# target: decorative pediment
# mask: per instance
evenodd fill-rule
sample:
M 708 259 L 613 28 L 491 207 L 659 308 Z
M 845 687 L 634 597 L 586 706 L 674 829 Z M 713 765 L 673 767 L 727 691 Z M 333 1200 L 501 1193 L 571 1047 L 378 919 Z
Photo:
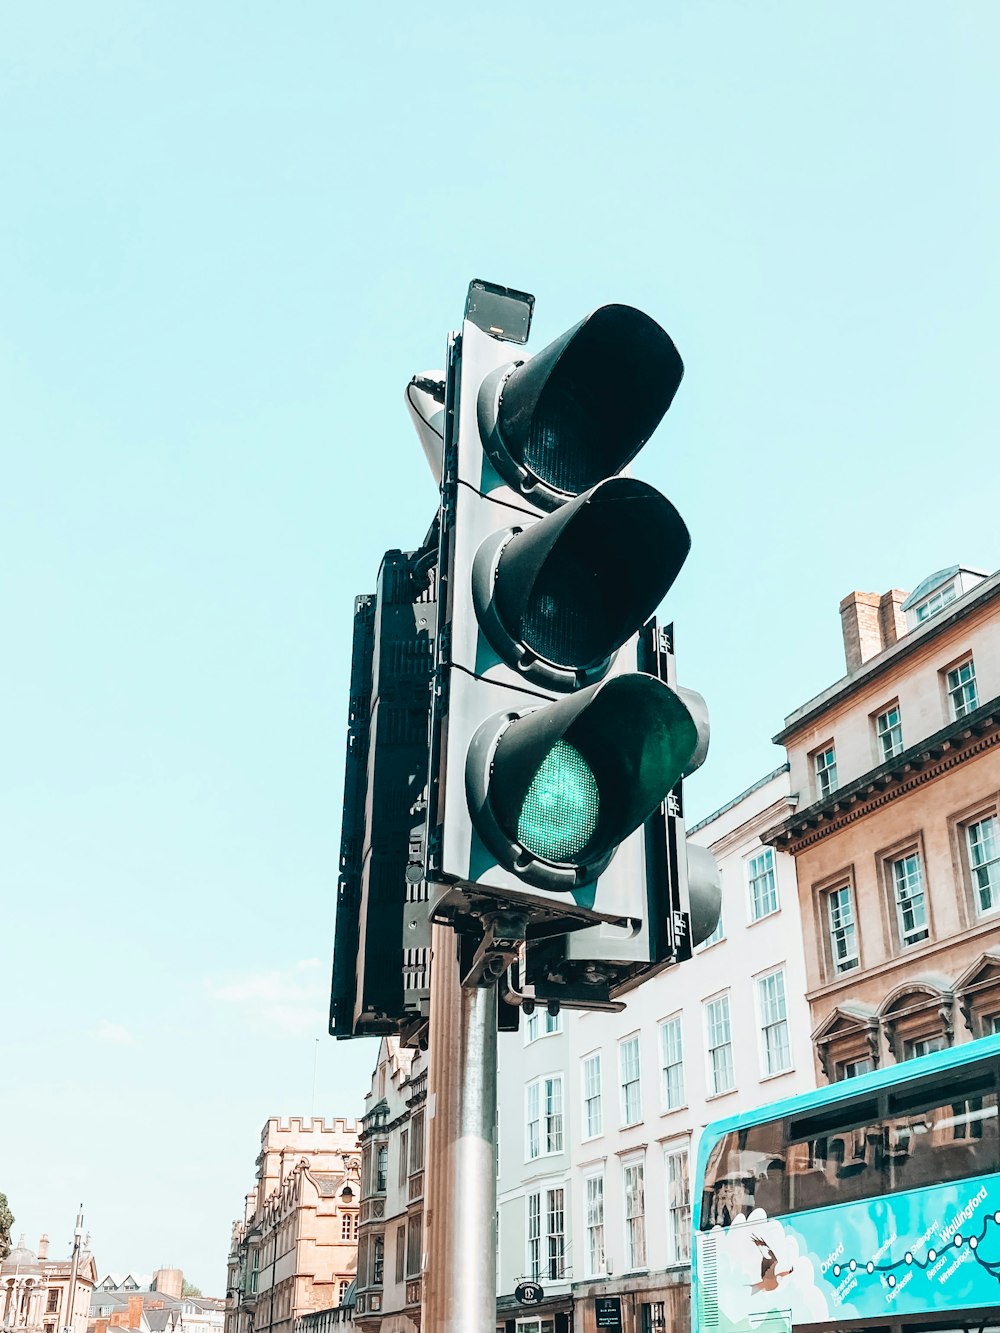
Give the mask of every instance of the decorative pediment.
M 983 1017 L 994 1017 L 1000 1014 L 1000 952 L 985 951 L 955 981 L 955 991 L 966 1026 L 974 1037 L 980 1037 L 990 1030 L 988 1026 L 984 1027 Z
M 944 978 L 928 977 L 924 978 L 911 978 L 901 983 L 888 993 L 879 1006 L 878 1015 L 884 1021 L 891 1019 L 895 1020 L 944 1004 L 951 1005 L 954 997 L 951 983 Z
M 875 1010 L 861 1003 L 845 1002 L 837 1006 L 823 1021 L 812 1035 L 820 1064 L 826 1077 L 831 1082 L 836 1079 L 836 1060 L 861 1055 L 869 1056 L 875 1068 L 880 1064 L 879 1023 Z
M 844 1036 L 851 1036 L 868 1031 L 873 1026 L 877 1026 L 878 1018 L 876 1010 L 866 1005 L 846 1002 L 839 1005 L 829 1014 L 812 1034 L 812 1040 L 817 1043 L 828 1043 Z
M 978 959 L 957 978 L 953 986 L 957 994 L 973 988 L 978 988 L 1000 983 L 1000 953 L 988 951 L 980 955 Z
M 912 1039 L 942 1035 L 947 1045 L 953 1044 L 954 1028 L 954 993 L 950 981 L 943 977 L 929 976 L 922 978 L 909 978 L 890 991 L 881 1004 L 879 1014 L 891 1052 L 896 1061 L 904 1058 L 904 1042 Z

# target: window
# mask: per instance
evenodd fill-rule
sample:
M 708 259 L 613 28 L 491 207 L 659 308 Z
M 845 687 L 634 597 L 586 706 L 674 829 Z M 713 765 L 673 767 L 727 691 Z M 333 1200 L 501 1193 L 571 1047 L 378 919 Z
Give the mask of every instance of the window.
M 342 1216 L 341 1229 L 341 1240 L 350 1240 L 352 1229 L 352 1218 L 350 1214 L 345 1214 Z
M 424 1114 L 422 1110 L 412 1117 L 410 1139 L 410 1173 L 412 1174 L 422 1171 L 424 1163 Z
M 517 1333 L 554 1333 L 555 1326 L 553 1319 L 527 1319 L 527 1320 L 516 1320 L 516 1329 Z
M 990 815 L 965 827 L 970 870 L 977 914 L 987 914 L 1000 907 L 1000 839 L 997 816 Z
M 859 957 L 851 889 L 849 883 L 829 891 L 826 895 L 831 959 L 833 972 L 839 974 L 853 969 L 859 965 Z
M 348 1280 L 341 1280 L 339 1286 L 339 1301 L 342 1303 L 347 1293 L 348 1288 L 350 1284 Z
M 527 1160 L 562 1151 L 563 1146 L 562 1075 L 539 1079 L 526 1088 L 527 1111 L 526 1118 L 526 1138 Z
M 541 1277 L 541 1193 L 532 1193 L 527 1196 L 527 1270 L 532 1281 L 539 1282 Z
M 939 1033 L 932 1036 L 907 1040 L 903 1044 L 903 1059 L 917 1058 L 945 1049 L 947 1044 L 946 1039 L 943 1033 Z
M 788 1071 L 791 1066 L 784 970 L 780 969 L 757 980 L 758 1010 L 761 1030 L 762 1064 L 765 1077 Z
M 677 1149 L 667 1149 L 665 1154 L 667 1192 L 668 1263 L 685 1263 L 690 1261 L 691 1214 L 687 1147 Z
M 732 1090 L 735 1086 L 730 1017 L 729 992 L 704 1003 L 710 1095 L 718 1095 Z
M 736 1216 L 760 1207 L 770 1216 L 828 1207 L 835 1204 L 879 1198 L 886 1194 L 950 1183 L 995 1172 L 1000 1162 L 995 1060 L 984 1060 L 911 1081 L 902 1078 L 895 1086 L 829 1103 L 802 1107 L 786 1119 L 741 1127 L 725 1135 L 711 1148 L 706 1166 L 700 1226 L 708 1231 L 714 1224 L 729 1225 Z
M 844 1062 L 838 1066 L 838 1080 L 848 1079 L 872 1072 L 875 1068 L 873 1059 L 869 1056 Z
M 419 1274 L 421 1261 L 422 1229 L 422 1214 L 417 1214 L 409 1218 L 407 1226 L 407 1250 L 406 1271 L 408 1278 Z
M 587 1275 L 591 1277 L 603 1275 L 605 1271 L 604 1208 L 604 1175 L 593 1175 L 586 1178 L 585 1220 L 587 1264 Z
M 824 799 L 837 789 L 837 773 L 835 748 L 831 745 L 814 755 L 817 794 L 819 799 Z
M 927 939 L 929 935 L 922 871 L 919 853 L 913 852 L 890 862 L 900 946 L 906 947 Z
M 352 1220 L 352 1238 L 357 1240 L 359 1236 L 359 1229 L 360 1217 L 358 1213 L 354 1213 Z
M 644 1165 L 641 1160 L 624 1164 L 625 1228 L 625 1260 L 626 1270 L 645 1268 L 646 1262 L 644 1200 Z
M 685 1088 L 683 1058 L 682 1020 L 679 1014 L 666 1020 L 660 1025 L 662 1081 L 661 1092 L 663 1106 L 668 1110 L 674 1110 L 685 1105 Z
M 525 1043 L 527 1044 L 541 1037 L 558 1033 L 562 1031 L 562 1020 L 561 1013 L 553 1014 L 546 1009 L 541 1011 L 537 1006 L 531 1014 L 527 1016 L 525 1031 Z
M 952 718 L 957 720 L 978 708 L 978 696 L 974 662 L 970 657 L 966 662 L 947 672 L 947 690 Z
M 550 1280 L 562 1280 L 565 1275 L 565 1228 L 564 1191 L 562 1187 L 557 1187 L 527 1195 L 527 1239 L 528 1243 L 527 1264 L 529 1273 L 533 1281 Z
M 387 1185 L 388 1163 L 388 1146 L 385 1142 L 377 1146 L 375 1157 L 375 1192 L 385 1192 Z
M 56 1313 L 58 1309 L 59 1299 L 59 1289 L 51 1289 L 47 1294 L 46 1313 Z
M 547 1276 L 549 1280 L 561 1280 L 565 1275 L 565 1224 L 564 1191 L 562 1187 L 546 1190 Z
M 902 751 L 903 745 L 900 710 L 897 702 L 876 716 L 875 724 L 879 758 L 883 762 L 892 759 Z
M 956 599 L 957 595 L 955 583 L 951 581 L 912 608 L 912 613 L 917 624 L 927 621 Z
M 378 1286 L 383 1285 L 384 1263 L 384 1236 L 380 1234 L 373 1237 L 372 1258 L 372 1284 Z
M 769 846 L 747 860 L 747 873 L 749 892 L 750 921 L 755 922 L 778 911 L 778 900 L 773 851 Z
M 583 1062 L 582 1074 L 583 1094 L 583 1113 L 584 1140 L 599 1136 L 603 1132 L 601 1089 L 601 1053 L 594 1053 Z
M 621 1091 L 621 1102 L 622 1124 L 627 1126 L 639 1123 L 642 1119 L 641 1100 L 639 1036 L 635 1034 L 619 1042 L 619 1056 Z
M 404 1282 L 406 1245 L 406 1226 L 404 1224 L 397 1227 L 396 1232 L 395 1277 L 395 1282 L 400 1283 Z
M 409 1136 L 408 1130 L 403 1129 L 400 1136 L 399 1159 L 398 1182 L 400 1187 L 405 1186 L 408 1174 Z

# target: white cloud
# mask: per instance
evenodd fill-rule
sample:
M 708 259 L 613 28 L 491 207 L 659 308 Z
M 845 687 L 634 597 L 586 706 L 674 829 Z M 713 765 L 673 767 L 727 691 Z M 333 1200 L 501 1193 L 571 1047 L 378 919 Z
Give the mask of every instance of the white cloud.
M 267 1021 L 284 1035 L 297 1036 L 316 1034 L 326 1030 L 325 1012 L 329 999 L 329 985 L 324 973 L 319 973 L 315 978 L 302 975 L 316 972 L 323 967 L 320 959 L 312 958 L 295 962 L 287 968 L 233 976 L 220 984 L 208 983 L 209 996 L 218 1001 L 243 1006 Z
M 91 1034 L 94 1039 L 114 1046 L 132 1046 L 136 1044 L 136 1040 L 133 1034 L 123 1025 L 103 1018 L 98 1026 Z

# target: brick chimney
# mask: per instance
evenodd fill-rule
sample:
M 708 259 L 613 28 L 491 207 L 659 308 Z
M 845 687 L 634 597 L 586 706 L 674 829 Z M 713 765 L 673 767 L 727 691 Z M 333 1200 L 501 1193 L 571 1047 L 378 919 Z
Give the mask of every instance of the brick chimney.
M 852 675 L 864 663 L 882 651 L 883 645 L 880 621 L 881 599 L 878 594 L 855 591 L 844 598 L 840 604 L 847 671 Z
M 49 1238 L 47 1234 L 42 1234 L 39 1240 L 37 1251 L 37 1256 L 40 1261 L 47 1260 L 49 1248 Z
M 906 615 L 901 608 L 908 595 L 904 590 L 892 589 L 881 596 L 879 603 L 879 623 L 883 648 L 888 648 L 907 633 Z
M 143 1300 L 141 1294 L 134 1293 L 129 1295 L 128 1300 L 128 1329 L 133 1330 L 140 1329 L 143 1321 Z

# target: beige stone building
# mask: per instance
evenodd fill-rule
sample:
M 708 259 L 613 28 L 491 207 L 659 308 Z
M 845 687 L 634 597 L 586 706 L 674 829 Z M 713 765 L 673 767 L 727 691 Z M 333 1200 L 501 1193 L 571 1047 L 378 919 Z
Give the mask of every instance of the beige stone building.
M 790 715 L 775 741 L 785 746 L 798 807 L 764 839 L 795 858 L 806 959 L 807 995 L 817 1069 L 831 1081 L 1000 1030 L 1000 577 L 956 567 L 932 574 L 909 596 L 895 589 L 882 595 L 854 592 L 841 604 L 847 675 Z
M 59 1333 L 68 1326 L 75 1333 L 87 1333 L 91 1296 L 97 1280 L 96 1264 L 87 1244 L 78 1234 L 80 1249 L 75 1267 L 72 1253 L 63 1258 L 49 1258 L 49 1237 L 42 1234 L 36 1253 L 26 1246 L 23 1236 L 0 1266 L 0 1329 L 23 1333 Z
M 357 1122 L 349 1120 L 298 1119 L 281 1120 L 273 1117 L 263 1127 L 255 1187 L 246 1195 L 244 1218 L 234 1224 L 229 1258 L 225 1333 L 292 1333 L 294 1321 L 338 1306 L 348 1291 L 356 1272 L 361 1160 Z

